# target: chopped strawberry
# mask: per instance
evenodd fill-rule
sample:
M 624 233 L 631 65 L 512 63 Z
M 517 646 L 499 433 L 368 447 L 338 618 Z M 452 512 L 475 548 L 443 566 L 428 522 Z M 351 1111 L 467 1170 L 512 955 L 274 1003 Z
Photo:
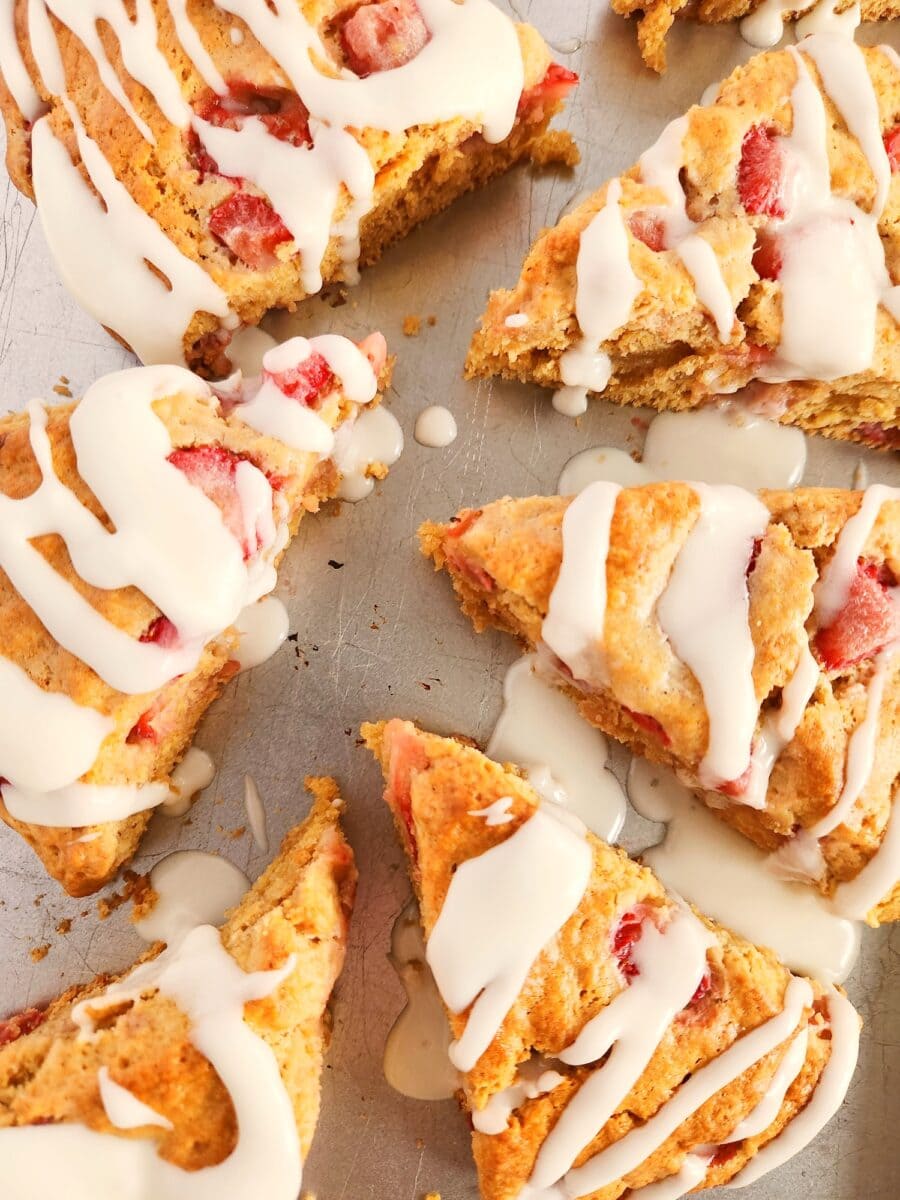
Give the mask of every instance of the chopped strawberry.
M 200 488 L 209 499 L 219 508 L 226 526 L 242 546 L 246 560 L 258 551 L 259 545 L 248 546 L 245 537 L 243 512 L 236 482 L 237 467 L 241 460 L 239 456 L 221 446 L 213 445 L 198 445 L 174 450 L 168 457 L 169 462 L 184 473 L 191 484 Z
M 745 793 L 749 785 L 752 774 L 752 765 L 748 763 L 748 766 L 740 776 L 731 780 L 726 780 L 719 783 L 716 788 L 717 791 L 731 798 L 738 798 Z
M 784 176 L 785 166 L 784 153 L 776 134 L 765 126 L 755 125 L 748 130 L 744 136 L 737 176 L 737 185 L 741 202 L 748 213 L 781 218 L 785 217 L 784 190 Z
M 818 629 L 815 639 L 815 647 L 819 658 L 827 670 L 842 669 L 873 656 L 887 644 L 900 636 L 900 611 L 887 592 L 892 580 L 884 566 L 860 560 L 844 607 L 827 627 Z
M 253 270 L 266 270 L 276 262 L 275 248 L 282 243 L 291 239 L 291 234 L 267 200 L 255 195 L 237 192 L 210 211 L 209 224 L 210 231 L 230 249 L 235 256 Z
M 129 732 L 126 739 L 127 743 L 132 745 L 146 743 L 159 744 L 159 732 L 154 728 L 153 721 L 156 712 L 152 707 L 142 714 Z
M 209 175 L 221 175 L 218 165 L 206 149 L 198 135 L 193 129 L 188 129 L 185 135 L 185 141 L 188 157 L 191 164 L 198 173 L 202 179 Z
M 362 4 L 342 26 L 340 32 L 341 42 L 348 67 L 357 75 L 362 77 L 403 66 L 417 56 L 430 39 L 430 33 L 415 0 L 382 0 L 382 2 Z
M 459 517 L 454 519 L 447 531 L 447 538 L 459 538 L 470 529 L 482 514 L 482 509 L 476 510 L 467 510 Z
M 380 376 L 387 360 L 387 345 L 384 336 L 379 332 L 374 332 L 358 343 L 358 347 L 368 360 L 376 376 Z
M 900 428 L 890 429 L 877 422 L 869 422 L 856 427 L 854 433 L 867 443 L 878 448 L 895 449 L 900 449 Z
M 750 556 L 746 572 L 748 579 L 755 569 L 756 565 L 762 546 L 762 537 L 756 537 L 753 542 Z
M 425 770 L 428 765 L 427 755 L 418 738 L 402 727 L 392 729 L 390 748 L 390 760 L 386 798 L 390 807 L 401 820 L 406 828 L 413 860 L 417 859 L 417 847 L 411 803 L 412 772 Z
M 316 409 L 323 396 L 332 392 L 337 383 L 336 379 L 324 357 L 319 353 L 314 351 L 307 358 L 283 371 L 277 372 L 263 371 L 264 377 L 270 379 L 281 392 L 309 408 Z
M 645 210 L 638 210 L 629 214 L 628 221 L 629 228 L 634 237 L 640 241 L 653 251 L 659 252 L 665 249 L 666 231 L 664 222 L 658 214 Z
M 671 739 L 659 721 L 650 715 L 637 712 L 625 707 L 624 710 L 638 727 L 654 735 L 661 741 L 663 745 L 670 745 Z
M 689 1003 L 688 1007 L 693 1007 L 700 1003 L 709 993 L 712 987 L 712 974 L 708 966 L 707 967 Z
M 883 136 L 883 140 L 885 149 L 890 165 L 892 173 L 900 170 L 900 124 L 897 124 Z
M 578 75 L 557 63 L 551 63 L 541 81 L 537 84 L 523 91 L 518 104 L 518 115 L 532 122 L 543 120 L 547 109 L 555 108 L 579 82 Z
M 296 146 L 311 145 L 312 141 L 309 128 L 309 112 L 297 93 L 291 89 L 275 87 L 261 87 L 245 82 L 231 82 L 226 97 L 211 92 L 195 106 L 196 115 L 213 126 L 239 129 L 246 118 L 257 117 L 274 137 Z
M 33 1031 L 43 1023 L 46 1013 L 42 1010 L 32 1007 L 20 1012 L 0 1022 L 0 1047 L 10 1044 Z
M 777 238 L 765 232 L 761 232 L 758 236 L 752 259 L 752 264 L 758 276 L 762 279 L 774 281 L 779 278 L 783 265 L 783 258 Z
M 612 950 L 620 971 L 627 981 L 639 975 L 639 968 L 632 958 L 633 950 L 642 935 L 644 921 L 647 915 L 645 911 L 635 911 L 629 910 L 622 917 L 613 934 L 612 941 Z
M 456 551 L 446 553 L 446 561 L 449 568 L 475 587 L 491 593 L 495 588 L 495 582 L 491 576 L 486 570 L 463 554 Z
M 160 613 L 150 624 L 139 639 L 143 643 L 154 643 L 165 649 L 174 648 L 179 644 L 179 638 L 177 628 L 168 618 Z
M 724 1143 L 718 1147 L 709 1164 L 710 1168 L 723 1164 L 731 1160 L 738 1152 L 743 1144 L 741 1140 L 728 1143 Z

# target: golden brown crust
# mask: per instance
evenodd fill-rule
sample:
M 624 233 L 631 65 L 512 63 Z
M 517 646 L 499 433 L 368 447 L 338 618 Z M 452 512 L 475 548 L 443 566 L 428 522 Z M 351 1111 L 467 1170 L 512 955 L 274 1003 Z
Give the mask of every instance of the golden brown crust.
M 416 729 L 411 723 L 395 720 L 362 727 L 363 738 L 382 766 L 387 785 L 385 797 L 402 832 L 427 939 L 441 909 L 455 868 L 509 837 L 537 808 L 537 796 L 514 768 L 500 766 L 469 746 Z M 638 907 L 670 911 L 673 903 L 654 876 L 623 853 L 588 834 L 594 860 L 592 875 L 579 907 L 533 964 L 524 988 L 487 1051 L 462 1080 L 466 1107 L 481 1110 L 491 1095 L 512 1083 L 518 1066 L 534 1052 L 553 1059 L 623 987 L 611 950 L 612 936 L 623 914 Z M 721 1053 L 740 1036 L 780 1012 L 789 974 L 770 951 L 759 949 L 705 918 L 718 943 L 709 953 L 711 989 L 682 1012 L 668 1030 L 642 1076 L 605 1128 L 576 1161 L 582 1162 L 655 1113 L 687 1076 Z M 725 1142 L 737 1123 L 754 1107 L 778 1066 L 788 1043 L 784 1043 L 697 1111 L 638 1170 L 585 1200 L 614 1200 L 628 1191 L 675 1173 L 691 1147 Z M 513 1200 L 530 1174 L 537 1152 L 562 1108 L 588 1073 L 586 1068 L 560 1067 L 567 1082 L 516 1109 L 505 1132 L 495 1136 L 473 1133 L 473 1144 L 484 1200 Z M 799 1028 L 808 1024 L 811 1034 L 806 1063 L 789 1091 L 775 1122 L 759 1137 L 741 1142 L 733 1156 L 712 1167 L 703 1186 L 715 1186 L 728 1180 L 808 1102 L 831 1049 L 815 1010 L 805 1011 Z M 469 814 L 510 796 L 512 822 L 491 827 Z M 465 1026 L 466 1014 L 449 1016 L 457 1037 Z
M 698 505 L 690 484 L 666 483 L 621 491 L 613 519 L 607 570 L 608 605 L 603 639 L 608 685 L 586 688 L 557 675 L 553 681 L 571 696 L 588 719 L 638 753 L 695 781 L 708 738 L 708 721 L 700 687 L 689 670 L 677 660 L 653 613 L 673 562 L 692 525 Z M 463 608 L 477 629 L 500 627 L 536 648 L 562 558 L 562 519 L 571 499 L 557 497 L 500 500 L 479 510 L 463 510 L 451 525 L 424 524 L 420 532 L 423 553 L 449 573 Z M 753 676 L 761 719 L 777 702 L 815 631 L 812 622 L 813 588 L 847 519 L 859 509 L 862 493 L 828 489 L 760 493 L 773 516 L 749 579 L 750 627 L 755 649 Z M 768 851 L 778 849 L 799 828 L 810 828 L 834 806 L 842 790 L 849 739 L 866 714 L 867 690 L 876 665 L 871 657 L 847 668 L 821 671 L 816 690 L 792 742 L 774 765 L 764 810 L 724 801 L 720 793 L 701 793 L 718 815 Z M 858 827 L 840 826 L 821 841 L 827 869 L 821 886 L 826 893 L 855 876 L 880 846 L 900 783 L 900 663 L 894 658 L 881 704 L 873 770 L 854 811 L 862 816 Z M 900 571 L 900 501 L 885 502 L 862 556 Z M 900 884 L 868 915 L 872 923 L 900 919 Z M 643 715 L 658 723 L 666 737 L 637 719 Z
M 767 218 L 747 214 L 739 200 L 736 177 L 744 134 L 757 124 L 786 135 L 793 125 L 789 98 L 798 70 L 789 52 L 759 54 L 721 83 L 715 104 L 689 109 L 683 147 L 688 214 L 697 222 L 697 232 L 713 246 L 738 316 L 729 340 L 723 343 L 707 310 L 698 301 L 691 276 L 674 250 L 652 250 L 629 229 L 630 264 L 643 286 L 628 322 L 602 345 L 612 362 L 612 375 L 602 397 L 611 401 L 677 411 L 692 409 L 753 384 L 760 366 L 778 346 L 781 326 L 781 285 L 758 275 L 753 263 L 756 232 Z M 467 356 L 469 377 L 500 376 L 555 388 L 561 384 L 559 357 L 581 336 L 575 314 L 576 262 L 582 233 L 606 202 L 606 184 L 534 242 L 514 289 L 493 291 Z M 768 386 L 746 396 L 749 403 L 765 404 L 766 415 L 813 432 L 887 449 L 900 443 L 900 411 L 896 399 L 900 374 L 900 327 L 883 307 L 878 311 L 874 359 L 869 370 L 828 382 L 809 380 Z M 870 210 L 876 182 L 867 161 L 828 97 L 829 149 L 834 191 Z M 883 132 L 893 129 L 900 118 L 900 72 L 880 50 L 863 49 L 877 95 Z M 900 279 L 900 184 L 895 173 L 879 227 L 889 274 Z M 629 216 L 661 203 L 662 194 L 642 181 L 639 164 L 621 175 L 621 204 L 627 229 Z M 528 323 L 509 328 L 506 318 L 524 312 Z M 819 82 L 815 65 L 805 57 L 811 76 Z
M 100 1133 L 123 1136 L 107 1119 L 99 1093 L 97 1070 L 106 1065 L 113 1079 L 174 1124 L 171 1132 L 146 1128 L 132 1136 L 156 1139 L 161 1157 L 191 1170 L 223 1161 L 234 1147 L 237 1133 L 231 1099 L 214 1069 L 193 1045 L 188 1020 L 171 999 L 150 992 L 103 1017 L 97 1037 L 80 1040 L 70 1014 L 74 1005 L 103 991 L 114 979 L 103 975 L 88 984 L 71 988 L 51 1004 L 38 1028 L 6 1045 L 0 1036 L 0 1129 L 43 1122 L 79 1122 Z M 292 1102 L 303 1153 L 308 1151 L 317 1117 L 322 1060 L 327 1044 L 326 1005 L 343 963 L 356 879 L 353 856 L 339 825 L 341 806 L 333 779 L 310 779 L 315 802 L 307 820 L 287 835 L 278 856 L 232 913 L 222 930 L 222 943 L 242 969 L 249 972 L 277 969 L 293 954 L 297 963 L 285 982 L 268 997 L 245 1006 L 245 1022 L 271 1047 Z M 160 953 L 157 945 L 141 961 Z

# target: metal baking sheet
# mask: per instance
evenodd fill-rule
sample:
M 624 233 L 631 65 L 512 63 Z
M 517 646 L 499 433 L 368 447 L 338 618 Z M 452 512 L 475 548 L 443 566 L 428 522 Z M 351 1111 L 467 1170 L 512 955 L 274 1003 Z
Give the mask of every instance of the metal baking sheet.
M 234 681 L 205 719 L 196 741 L 218 764 L 215 782 L 185 821 L 156 817 L 134 867 L 143 871 L 176 847 L 220 852 L 255 877 L 266 861 L 248 835 L 230 836 L 247 823 L 242 801 L 244 772 L 253 773 L 266 804 L 272 844 L 307 811 L 301 781 L 308 772 L 334 773 L 348 798 L 347 824 L 362 874 L 348 963 L 336 997 L 333 1043 L 324 1080 L 322 1115 L 303 1185 L 320 1200 L 417 1200 L 432 1189 L 446 1200 L 477 1200 L 466 1122 L 452 1102 L 417 1103 L 392 1092 L 381 1072 L 384 1040 L 405 998 L 387 958 L 392 923 L 409 896 L 405 871 L 380 794 L 380 776 L 355 739 L 362 719 L 406 715 L 440 731 L 486 737 L 499 710 L 502 677 L 516 650 L 500 635 L 474 636 L 442 580 L 417 553 L 415 530 L 420 520 L 502 495 L 553 491 L 560 468 L 572 453 L 591 444 L 641 445 L 634 412 L 595 402 L 577 425 L 552 411 L 547 393 L 514 384 L 466 384 L 460 374 L 467 343 L 489 287 L 512 282 L 531 240 L 573 197 L 633 161 L 667 123 L 752 52 L 733 28 L 679 27 L 670 36 L 670 71 L 661 81 L 641 67 L 632 25 L 608 13 L 602 0 L 519 0 L 518 13 L 538 25 L 583 79 L 565 119 L 579 141 L 584 160 L 572 174 L 515 172 L 426 226 L 388 254 L 339 308 L 311 300 L 296 318 L 296 331 L 360 334 L 380 327 L 399 358 L 389 403 L 408 436 L 405 455 L 370 500 L 307 520 L 287 559 L 278 590 L 288 604 L 295 637 L 268 663 Z M 748 1200 L 895 1200 L 900 1194 L 900 1088 L 900 926 L 869 933 L 848 989 L 866 1022 L 857 1077 L 839 1117 L 807 1152 L 745 1192 Z M 0 290 L 0 394 L 14 407 L 36 394 L 48 398 L 62 375 L 78 395 L 95 377 L 133 361 L 72 302 L 56 277 L 31 205 L 6 182 Z M 128 964 L 141 945 L 122 908 L 101 924 L 93 900 L 66 900 L 19 838 L 0 828 L 0 1013 L 46 1000 L 67 984 Z M 807 482 L 849 486 L 862 460 L 872 480 L 900 483 L 898 459 L 810 438 Z M 411 439 L 415 414 L 428 403 L 446 403 L 458 418 L 460 438 L 446 451 L 424 449 Z M 900 45 L 900 27 L 865 27 L 860 38 Z M 631 815 L 624 841 L 631 850 L 647 843 L 647 826 Z M 404 316 L 437 317 L 415 340 L 401 336 Z M 43 961 L 32 962 L 31 949 L 51 946 Z M 67 937 L 55 932 L 63 918 L 74 922 Z

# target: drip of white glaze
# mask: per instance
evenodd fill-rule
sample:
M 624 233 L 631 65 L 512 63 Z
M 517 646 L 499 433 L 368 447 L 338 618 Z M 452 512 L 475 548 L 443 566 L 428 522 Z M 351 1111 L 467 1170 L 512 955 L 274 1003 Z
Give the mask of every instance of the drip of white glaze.
M 5 783 L 0 785 L 3 801 L 10 815 L 18 821 L 51 828 L 76 828 L 120 820 L 166 803 L 170 795 L 168 783 L 156 782 L 143 784 L 97 785 L 79 782 L 74 782 L 63 787 L 50 791 L 33 791 Z M 43 739 L 41 727 L 29 730 L 30 744 L 37 738 Z
M 253 777 L 247 773 L 244 780 L 244 803 L 248 821 L 255 844 L 262 853 L 267 853 L 269 848 L 269 841 L 265 808 L 257 785 Z
M 675 909 L 667 926 L 661 931 L 648 919 L 632 954 L 639 972 L 620 993 L 584 1026 L 575 1041 L 558 1056 L 567 1065 L 579 1066 L 602 1061 L 602 1065 L 593 1070 L 561 1113 L 538 1154 L 529 1184 L 534 1188 L 547 1188 L 566 1176 L 581 1151 L 591 1143 L 641 1077 L 674 1017 L 690 1002 L 707 968 L 707 952 L 717 940 L 688 909 Z
M 480 1133 L 493 1136 L 500 1134 L 507 1128 L 510 1115 L 526 1101 L 549 1093 L 565 1080 L 565 1076 L 550 1067 L 547 1061 L 538 1056 L 520 1064 L 514 1083 L 491 1096 L 484 1108 L 473 1110 L 471 1116 L 473 1127 Z
M 417 906 L 412 900 L 399 914 L 393 926 L 389 959 L 406 991 L 406 1004 L 389 1032 L 385 1045 L 383 1068 L 388 1083 L 402 1095 L 418 1100 L 433 1101 L 451 1099 L 459 1088 L 461 1081 L 449 1058 L 451 1033 L 441 998 L 427 962 Z
M 758 809 L 765 809 L 769 781 L 776 762 L 795 735 L 820 678 L 820 668 L 808 645 L 804 643 L 796 669 L 782 691 L 780 708 L 764 717 L 752 748 L 749 779 L 746 789 L 737 799 L 739 803 Z
M 544 678 L 537 668 L 537 656 L 527 655 L 512 664 L 505 677 L 503 689 L 503 707 L 486 748 L 488 756 L 499 762 L 513 762 L 525 769 L 529 781 L 544 801 L 559 804 L 574 814 L 594 833 L 608 842 L 615 842 L 624 823 L 626 803 L 622 787 L 607 767 L 608 747 L 606 738 L 581 717 L 574 702 Z
M 596 482 L 608 482 L 617 484 L 623 487 L 638 486 L 655 481 L 656 476 L 640 462 L 635 462 L 629 454 L 617 448 L 601 446 L 580 451 L 567 461 L 560 475 L 557 486 L 557 494 L 564 496 L 575 495 Z
M 820 628 L 826 628 L 832 623 L 847 603 L 851 587 L 856 577 L 858 562 L 884 504 L 890 501 L 900 501 L 900 489 L 876 483 L 866 490 L 861 506 L 842 528 L 834 553 L 824 569 L 815 590 L 815 614 Z
M 700 784 L 714 788 L 726 781 L 739 779 L 749 765 L 751 745 L 759 711 L 752 675 L 755 652 L 749 622 L 747 571 L 754 540 L 764 534 L 769 522 L 769 511 L 753 495 L 733 486 L 693 485 L 701 502 L 700 514 L 676 560 L 667 586 L 657 604 L 657 618 L 679 658 L 693 671 L 703 693 L 709 724 L 708 747 L 698 770 Z
M 171 1131 L 174 1127 L 170 1120 L 156 1112 L 111 1078 L 108 1067 L 104 1066 L 97 1071 L 99 1091 L 105 1114 L 112 1125 L 119 1129 L 130 1130 L 152 1126 Z
M 471 1006 L 462 1036 L 450 1048 L 451 1063 L 462 1071 L 471 1070 L 494 1038 L 515 1001 L 535 960 L 576 909 L 591 877 L 592 854 L 588 841 L 544 809 L 539 809 L 508 838 L 457 867 L 427 945 L 427 960 L 449 1011 L 460 1014 Z
M 269 595 L 244 608 L 236 619 L 235 626 L 240 637 L 236 658 L 242 672 L 257 666 L 271 658 L 284 642 L 289 632 L 289 615 L 283 603 L 279 598 Z
M 417 417 L 414 432 L 415 438 L 421 445 L 432 448 L 445 448 L 454 442 L 458 434 L 458 428 L 452 413 L 446 407 L 433 405 L 424 409 Z
M 95 1200 L 99 1196 L 114 1195 L 120 1200 L 143 1200 L 164 1196 L 169 1200 L 218 1200 L 223 1196 L 253 1195 L 264 1178 L 269 1200 L 295 1200 L 301 1184 L 302 1162 L 292 1105 L 272 1050 L 243 1020 L 244 1004 L 272 995 L 293 969 L 293 959 L 280 970 L 246 975 L 223 948 L 217 929 L 201 925 L 152 961 L 138 967 L 104 993 L 74 1007 L 72 1017 L 85 1037 L 92 1037 L 93 1015 L 154 990 L 172 999 L 191 1022 L 191 1042 L 209 1062 L 231 1096 L 239 1137 L 233 1153 L 218 1165 L 194 1171 L 185 1171 L 158 1156 L 156 1140 L 109 1136 L 72 1123 L 0 1129 L 0 1154 L 3 1162 L 4 1200 L 33 1200 L 37 1197 L 64 1195 L 70 1200 Z
M 529 318 L 527 314 L 523 312 L 516 312 L 505 317 L 504 325 L 508 328 L 521 328 L 526 326 L 529 322 Z
M 278 345 L 276 339 L 257 326 L 249 326 L 236 332 L 229 343 L 228 352 L 234 370 L 241 372 L 242 379 L 250 379 L 260 375 L 263 370 L 263 360 L 266 353 Z
M 40 114 L 42 106 L 40 97 L 27 71 L 15 33 L 16 5 L 6 4 L 0 17 L 0 72 L 12 97 L 23 116 L 29 123 L 34 123 Z
M 179 817 L 185 815 L 191 808 L 198 794 L 212 783 L 216 772 L 214 761 L 208 753 L 196 747 L 190 747 L 172 772 L 169 782 L 169 796 L 162 802 L 161 809 L 164 814 L 171 817 Z
M 606 562 L 609 549 L 611 526 L 620 489 L 618 485 L 599 482 L 589 486 L 575 498 L 566 510 L 562 527 L 563 555 L 558 576 L 552 591 L 542 629 L 542 640 L 568 669 L 575 679 L 601 683 L 605 677 L 603 642 L 606 607 Z
M 599 348 L 628 320 L 635 300 L 643 287 L 630 264 L 629 239 L 620 209 L 621 183 L 616 179 L 609 183 L 605 203 L 581 235 L 576 267 L 578 281 L 575 310 L 582 336 L 578 344 L 564 352 L 560 360 L 560 372 L 564 386 L 554 397 L 554 408 L 566 415 L 573 416 L 585 411 L 587 391 L 603 392 L 611 375 L 611 359 Z
M 185 52 L 192 61 L 198 72 L 210 88 L 219 95 L 226 95 L 229 87 L 205 47 L 196 28 L 187 13 L 188 0 L 167 0 L 167 6 L 173 22 L 177 36 Z M 232 43 L 238 45 L 243 39 L 242 30 L 233 26 L 230 32 Z M 235 34 L 239 35 L 236 40 Z
M 514 816 L 509 812 L 514 800 L 510 797 L 502 797 L 483 809 L 469 810 L 467 815 L 483 819 L 487 827 L 493 827 L 509 823 L 514 820 Z
M 702 911 L 756 944 L 770 946 L 791 969 L 830 982 L 843 982 L 854 965 L 859 950 L 859 929 L 850 921 L 839 918 L 823 897 L 807 886 L 778 879 L 764 869 L 765 853 L 713 815 L 666 769 L 635 758 L 630 767 L 627 784 L 630 801 L 642 817 L 667 823 L 664 840 L 643 852 L 642 859 L 669 888 L 685 897 Z
M 807 1146 L 831 1119 L 841 1106 L 854 1073 L 858 1057 L 860 1026 L 858 1014 L 845 996 L 833 988 L 828 989 L 828 1016 L 831 1029 L 831 1053 L 812 1096 L 805 1106 L 776 1138 L 764 1146 L 726 1186 L 733 1188 L 743 1188 L 784 1163 Z
M 148 914 L 135 922 L 135 930 L 147 943 L 164 942 L 171 946 L 181 941 L 191 930 L 203 925 L 218 925 L 223 922 L 228 911 L 240 902 L 250 885 L 246 875 L 230 862 L 214 854 L 197 851 L 180 851 L 169 855 L 156 864 L 150 873 L 150 885 L 158 897 Z
M 398 420 L 382 405 L 364 410 L 353 422 L 345 422 L 336 433 L 333 458 L 342 477 L 337 494 L 339 499 L 355 503 L 367 497 L 374 489 L 375 479 L 369 472 L 371 466 L 379 464 L 388 467 L 394 464 L 402 454 L 404 442 L 403 433 Z
M 802 39 L 818 33 L 840 34 L 851 41 L 861 21 L 861 10 L 859 0 L 840 13 L 836 12 L 837 0 L 821 0 L 796 22 L 795 33 L 797 38 Z
M 739 28 L 742 38 L 748 43 L 756 48 L 765 49 L 775 46 L 781 39 L 784 33 L 784 21 L 787 14 L 804 12 L 815 4 L 818 0 L 763 0 L 760 4 L 741 20 Z

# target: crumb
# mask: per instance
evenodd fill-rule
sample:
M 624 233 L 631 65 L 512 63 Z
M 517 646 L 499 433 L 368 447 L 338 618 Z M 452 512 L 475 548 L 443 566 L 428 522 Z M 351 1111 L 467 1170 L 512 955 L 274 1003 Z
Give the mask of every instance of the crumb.
M 55 384 L 52 389 L 54 393 L 66 398 L 72 398 L 72 393 L 70 389 L 63 384 Z
M 64 375 L 62 373 L 59 378 L 61 383 L 67 386 L 70 382 L 70 378 Z
M 338 570 L 342 569 L 345 564 L 342 562 L 337 561 L 333 559 L 328 559 L 328 565 L 333 569 Z
M 424 690 L 429 691 L 431 690 L 431 684 L 423 681 L 417 681 L 419 686 Z
M 437 1192 L 429 1192 L 424 1196 L 424 1200 L 441 1200 L 441 1194 Z
M 427 324 L 431 327 L 436 326 L 437 322 L 437 318 L 436 314 L 430 314 L 427 319 Z
M 380 462 L 372 462 L 367 468 L 365 473 L 367 477 L 382 481 L 388 474 L 388 467 L 384 464 Z
M 417 1138 L 415 1143 L 416 1149 L 420 1150 L 424 1149 L 425 1145 L 424 1139 L 420 1138 Z
M 136 890 L 133 896 L 133 906 L 130 921 L 136 923 L 146 918 L 155 906 L 159 899 L 159 895 L 149 883 L 149 876 L 143 876 L 142 881 L 144 886 Z
M 41 893 L 36 896 L 33 901 L 34 907 L 40 907 L 42 902 L 46 895 L 46 893 Z
M 549 130 L 534 147 L 531 153 L 532 162 L 537 167 L 562 166 L 571 168 L 578 164 L 581 157 L 580 152 L 570 133 L 563 130 Z
M 136 908 L 141 905 L 145 896 L 152 891 L 149 882 L 149 877 L 140 875 L 129 869 L 124 872 L 124 885 L 121 891 L 102 898 L 97 901 L 97 910 L 100 920 L 106 920 L 111 914 L 128 901 L 133 901 Z
M 71 931 L 72 925 L 72 919 L 67 918 L 60 921 L 56 928 L 56 933 L 62 936 L 66 935 Z
M 246 834 L 246 824 L 229 831 L 228 836 L 230 840 L 237 840 Z
M 414 315 L 408 315 L 403 319 L 402 328 L 403 335 L 407 337 L 417 337 L 421 329 L 421 317 Z
M 34 948 L 30 951 L 30 957 L 34 963 L 38 963 L 47 957 L 51 948 L 51 944 L 47 943 Z

